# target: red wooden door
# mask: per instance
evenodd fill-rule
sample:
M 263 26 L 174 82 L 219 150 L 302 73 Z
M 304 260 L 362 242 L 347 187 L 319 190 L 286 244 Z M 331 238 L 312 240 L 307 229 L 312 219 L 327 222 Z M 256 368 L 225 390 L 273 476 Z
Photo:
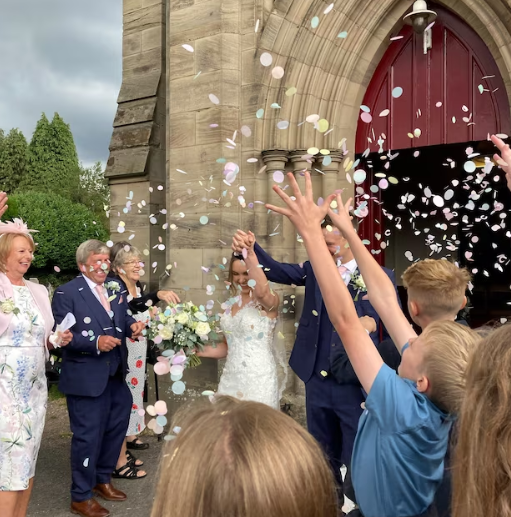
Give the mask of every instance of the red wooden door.
M 383 152 L 441 144 L 448 144 L 488 139 L 488 135 L 494 133 L 511 134 L 510 108 L 506 90 L 499 70 L 489 50 L 478 34 L 454 14 L 441 6 L 430 3 L 430 8 L 438 12 L 438 17 L 432 29 L 432 48 L 425 55 L 423 51 L 423 37 L 415 34 L 410 26 L 404 26 L 398 35 L 403 38 L 391 42 L 375 72 L 364 97 L 363 106 L 369 108 L 372 120 L 368 123 L 360 119 L 358 124 L 355 150 L 358 155 L 365 152 Z M 372 243 L 374 249 L 379 249 L 379 243 L 374 237 L 375 233 L 382 232 L 381 222 L 383 217 L 380 204 L 369 201 L 370 214 L 361 224 L 362 235 Z M 365 193 L 370 194 L 369 187 L 376 184 L 373 172 L 380 172 L 383 168 L 372 160 L 376 169 L 367 169 L 367 180 L 363 186 Z M 381 191 L 370 195 L 381 203 Z

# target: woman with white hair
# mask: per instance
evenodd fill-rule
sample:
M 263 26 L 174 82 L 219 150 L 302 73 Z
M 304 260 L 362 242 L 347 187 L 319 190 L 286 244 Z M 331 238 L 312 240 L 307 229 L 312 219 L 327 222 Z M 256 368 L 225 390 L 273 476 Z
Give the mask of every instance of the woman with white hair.
M 137 340 L 125 339 L 128 351 L 128 363 L 129 373 L 125 379 L 133 397 L 133 401 L 129 425 L 126 438 L 123 444 L 113 477 L 128 479 L 139 479 L 146 476 L 146 472 L 139 469 L 143 463 L 135 458 L 127 449 L 141 450 L 148 448 L 148 444 L 141 441 L 138 436 L 145 428 L 143 409 L 144 389 L 146 373 L 147 341 L 146 337 L 141 337 Z M 135 320 L 148 323 L 149 317 L 149 309 L 160 301 L 164 301 L 168 303 L 180 303 L 179 297 L 172 291 L 161 290 L 144 294 L 140 281 L 143 270 L 142 255 L 139 250 L 127 242 L 123 241 L 115 244 L 110 250 L 111 269 L 115 276 L 112 280 L 121 283 L 121 292 L 126 292 L 128 304 Z

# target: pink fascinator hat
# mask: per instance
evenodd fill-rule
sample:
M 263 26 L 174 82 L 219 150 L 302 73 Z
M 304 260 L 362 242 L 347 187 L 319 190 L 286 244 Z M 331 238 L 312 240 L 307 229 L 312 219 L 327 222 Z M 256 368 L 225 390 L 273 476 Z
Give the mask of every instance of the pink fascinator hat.
M 19 218 L 14 218 L 13 221 L 0 222 L 0 236 L 7 234 L 13 234 L 24 235 L 32 238 L 31 232 L 39 232 L 36 230 L 29 229 L 25 222 Z

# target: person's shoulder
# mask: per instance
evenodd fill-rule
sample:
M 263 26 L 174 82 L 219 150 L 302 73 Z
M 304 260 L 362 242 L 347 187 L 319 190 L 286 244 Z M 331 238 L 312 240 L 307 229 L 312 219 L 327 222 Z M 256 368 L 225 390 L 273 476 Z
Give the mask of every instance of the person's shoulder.
M 37 292 L 46 296 L 48 296 L 48 290 L 45 286 L 35 282 L 33 282 L 29 280 L 25 280 L 25 282 L 29 288 L 35 292 Z

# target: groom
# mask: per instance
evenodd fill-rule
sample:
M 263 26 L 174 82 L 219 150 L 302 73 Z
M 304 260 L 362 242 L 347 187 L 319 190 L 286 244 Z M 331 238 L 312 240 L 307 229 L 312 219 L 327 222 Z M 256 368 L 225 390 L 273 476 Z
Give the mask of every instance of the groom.
M 289 363 L 292 369 L 305 384 L 306 396 L 307 427 L 309 431 L 321 445 L 331 463 L 340 491 L 339 502 L 342 507 L 342 491 L 343 485 L 340 469 L 343 464 L 349 467 L 355 437 L 365 397 L 346 355 L 342 343 L 329 318 L 310 261 L 301 264 L 278 263 L 255 242 L 255 252 L 269 280 L 276 283 L 306 287 L 304 305 Z M 368 300 L 363 300 L 365 293 L 355 285 L 358 269 L 352 253 L 343 236 L 327 218 L 322 225 L 324 237 L 333 260 L 340 265 L 338 269 L 353 298 L 358 315 L 376 346 L 379 342 L 380 319 Z M 234 246 L 245 247 L 245 232 L 238 231 L 233 242 Z M 394 284 L 395 276 L 392 271 L 383 268 Z
M 127 299 L 116 282 L 106 280 L 110 265 L 108 247 L 100 241 L 90 240 L 79 245 L 76 255 L 78 266 L 82 274 L 56 290 L 52 302 L 52 306 L 55 322 L 59 324 L 70 312 L 77 321 L 71 328 L 73 339 L 63 350 L 63 357 L 59 388 L 66 396 L 71 428 L 73 435 L 71 449 L 72 483 L 71 492 L 71 512 L 86 517 L 106 517 L 110 513 L 92 497 L 96 494 L 109 501 L 121 501 L 126 499 L 126 495 L 112 486 L 110 482 L 127 430 L 132 402 L 132 395 L 125 381 L 127 370 L 127 358 L 126 337 L 137 338 L 146 326 L 129 315 Z

